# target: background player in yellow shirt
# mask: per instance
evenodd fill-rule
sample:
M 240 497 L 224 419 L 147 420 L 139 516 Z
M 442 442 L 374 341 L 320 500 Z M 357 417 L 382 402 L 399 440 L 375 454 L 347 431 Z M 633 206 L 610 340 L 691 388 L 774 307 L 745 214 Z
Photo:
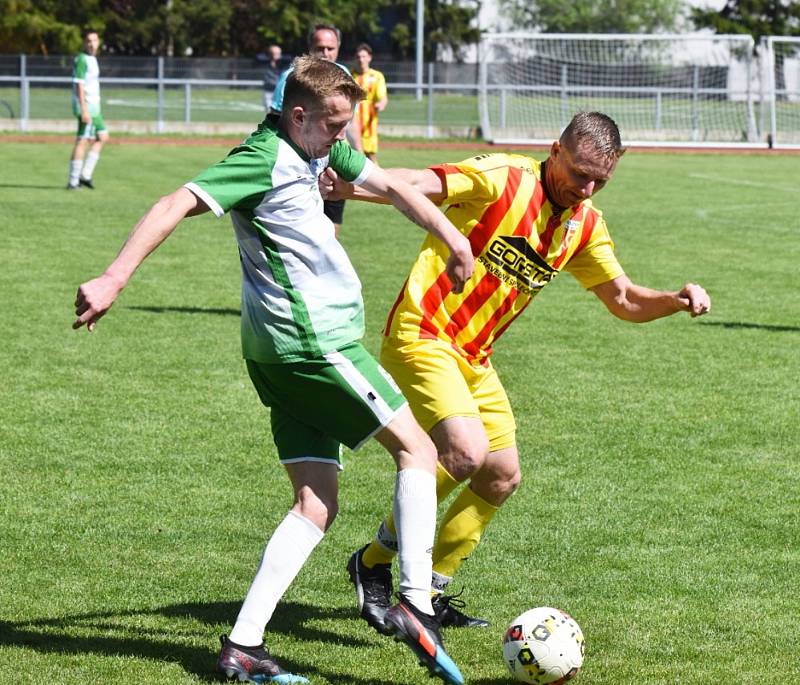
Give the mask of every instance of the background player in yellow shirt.
M 388 102 L 388 95 L 384 76 L 381 72 L 371 68 L 372 50 L 368 44 L 362 43 L 356 49 L 357 68 L 353 73 L 353 77 L 366 93 L 366 98 L 361 102 L 356 115 L 359 120 L 363 150 L 364 154 L 375 163 L 378 149 L 378 113 L 383 112 Z
M 460 491 L 440 522 L 433 554 L 432 602 L 441 626 L 485 626 L 489 623 L 462 613 L 463 603 L 443 593 L 464 560 L 470 556 L 497 510 L 518 487 L 521 478 L 513 413 L 505 391 L 490 361 L 493 344 L 531 301 L 562 269 L 570 272 L 619 319 L 643 323 L 684 311 L 695 317 L 709 312 L 710 298 L 701 286 L 690 283 L 675 291 L 657 291 L 633 283 L 618 262 L 601 212 L 594 207 L 590 198 L 609 181 L 624 150 L 616 124 L 607 115 L 596 113 L 577 113 L 542 163 L 522 155 L 484 154 L 453 165 L 443 164 L 425 170 L 389 169 L 438 204 L 449 205 L 445 215 L 469 238 L 476 261 L 475 271 L 460 294 L 453 293 L 444 269 L 446 252 L 439 242 L 428 237 L 389 315 L 382 346 L 381 365 L 392 374 L 408 400 L 418 422 L 429 433 L 438 450 L 437 497 L 441 501 L 459 487 Z M 374 541 L 352 555 L 347 567 L 357 592 L 361 615 L 377 630 L 384 631 L 383 617 L 389 606 L 392 583 L 390 565 L 398 543 L 392 518 L 385 518 Z M 336 193 L 371 200 L 348 184 L 335 182 Z

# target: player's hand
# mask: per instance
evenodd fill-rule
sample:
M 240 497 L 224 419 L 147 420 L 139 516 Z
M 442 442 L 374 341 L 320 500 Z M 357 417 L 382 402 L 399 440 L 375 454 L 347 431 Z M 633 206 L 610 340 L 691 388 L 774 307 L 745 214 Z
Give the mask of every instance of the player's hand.
M 451 249 L 446 268 L 446 272 L 452 284 L 452 291 L 456 293 L 461 293 L 474 270 L 474 258 L 469 240 L 465 236 L 461 235 L 457 245 Z
M 92 121 L 92 119 L 88 111 L 82 111 L 81 115 L 81 119 L 82 123 L 86 124 L 90 124 Z
M 685 309 L 693 317 L 704 315 L 710 311 L 711 304 L 709 295 L 700 285 L 692 283 L 688 283 L 678 292 L 678 297 Z
M 75 302 L 75 313 L 78 317 L 72 326 L 74 330 L 86 325 L 89 332 L 93 331 L 97 322 L 111 307 L 124 285 L 118 280 L 108 274 L 104 274 L 83 284 L 78 289 Z
M 318 184 L 321 195 L 324 200 L 334 201 L 348 198 L 352 196 L 350 184 L 340 178 L 334 170 L 329 167 L 318 177 Z

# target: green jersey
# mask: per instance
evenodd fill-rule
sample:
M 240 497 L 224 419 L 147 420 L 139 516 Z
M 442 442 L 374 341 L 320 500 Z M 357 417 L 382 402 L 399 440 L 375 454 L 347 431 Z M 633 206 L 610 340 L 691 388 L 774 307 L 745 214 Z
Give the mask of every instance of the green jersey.
M 264 363 L 291 362 L 318 357 L 361 338 L 364 331 L 364 316 L 360 282 L 343 248 L 336 238 L 333 223 L 323 214 L 323 201 L 318 188 L 318 177 L 328 165 L 347 181 L 358 184 L 366 180 L 374 165 L 344 142 L 338 140 L 325 158 L 309 159 L 269 118 L 247 139 L 223 160 L 207 169 L 185 186 L 195 194 L 218 216 L 230 212 L 239 248 L 243 279 L 241 329 L 244 358 Z
M 100 100 L 99 67 L 96 57 L 81 52 L 74 58 L 73 75 L 72 80 L 73 86 L 72 103 L 75 116 L 81 116 L 80 105 L 76 91 L 75 84 L 82 83 L 84 90 L 84 95 L 91 117 L 99 116 L 101 112 Z

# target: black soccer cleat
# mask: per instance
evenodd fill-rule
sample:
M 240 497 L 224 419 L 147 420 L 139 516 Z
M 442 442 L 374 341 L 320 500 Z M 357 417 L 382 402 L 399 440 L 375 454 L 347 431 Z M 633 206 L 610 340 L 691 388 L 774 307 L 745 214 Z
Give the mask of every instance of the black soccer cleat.
M 93 190 L 95 187 L 93 184 L 92 180 L 90 179 L 79 178 L 79 185 Z
M 245 647 L 232 642 L 227 636 L 220 636 L 221 649 L 217 663 L 217 669 L 222 672 L 229 678 L 236 677 L 240 681 L 245 681 L 254 683 L 299 684 L 310 683 L 307 678 L 284 671 L 272 658 L 263 645 L 252 647 Z
M 361 615 L 371 627 L 383 634 L 388 634 L 384 618 L 391 605 L 390 600 L 393 588 L 391 572 L 391 566 L 387 564 L 377 564 L 372 568 L 366 567 L 361 560 L 367 545 L 352 554 L 348 562 L 347 567 L 351 580 L 356 590 L 359 610 Z
M 405 642 L 420 660 L 420 664 L 427 668 L 431 676 L 435 676 L 452 685 L 463 685 L 465 681 L 457 666 L 445 651 L 436 617 L 425 614 L 412 605 L 404 596 L 400 595 L 400 602 L 386 612 L 385 621 L 388 630 L 397 640 Z
M 469 616 L 460 610 L 465 607 L 465 601 L 458 599 L 463 592 L 463 590 L 456 595 L 451 595 L 437 594 L 432 599 L 432 605 L 439 623 L 442 628 L 451 627 L 481 628 L 490 626 L 489 621 L 481 618 Z
M 81 188 L 80 184 L 74 184 L 76 185 L 70 184 L 68 183 L 66 186 L 66 190 L 75 191 L 83 189 Z

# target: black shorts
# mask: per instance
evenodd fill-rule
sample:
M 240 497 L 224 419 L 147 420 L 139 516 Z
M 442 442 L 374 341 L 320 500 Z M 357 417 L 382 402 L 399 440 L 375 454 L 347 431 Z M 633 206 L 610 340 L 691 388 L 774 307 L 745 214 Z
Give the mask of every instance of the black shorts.
M 324 201 L 324 213 L 334 224 L 342 224 L 345 201 L 346 200 L 342 199 L 341 200 L 329 201 Z

